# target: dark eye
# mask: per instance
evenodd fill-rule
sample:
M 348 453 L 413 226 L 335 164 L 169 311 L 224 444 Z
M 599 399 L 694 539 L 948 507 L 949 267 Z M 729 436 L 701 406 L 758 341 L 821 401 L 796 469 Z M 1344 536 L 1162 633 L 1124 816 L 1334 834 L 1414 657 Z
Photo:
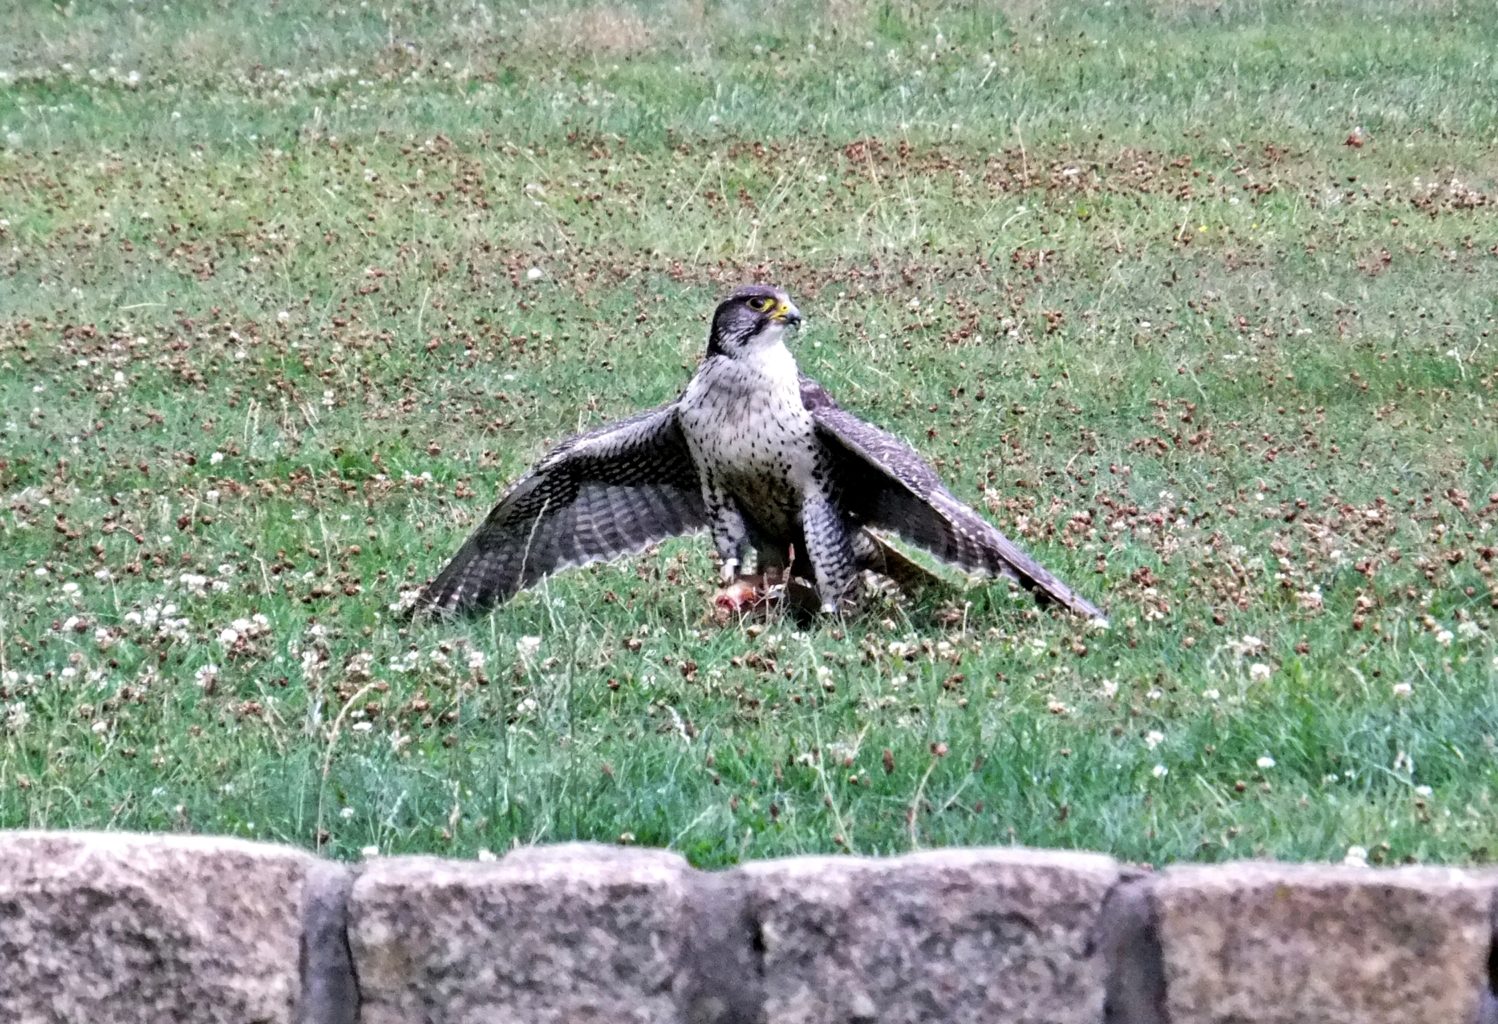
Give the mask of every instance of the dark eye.
M 765 312 L 769 310 L 775 302 L 772 298 L 765 296 L 748 299 L 748 303 L 749 308 L 757 312 Z

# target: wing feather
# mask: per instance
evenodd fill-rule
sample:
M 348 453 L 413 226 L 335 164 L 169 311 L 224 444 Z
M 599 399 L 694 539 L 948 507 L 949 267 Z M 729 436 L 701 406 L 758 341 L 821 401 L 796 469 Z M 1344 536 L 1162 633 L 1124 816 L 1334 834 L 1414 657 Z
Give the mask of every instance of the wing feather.
M 1056 602 L 1080 615 L 1106 623 L 1104 613 L 1049 572 L 980 515 L 952 495 L 929 465 L 906 443 L 840 408 L 817 382 L 803 375 L 800 380 L 803 405 L 812 413 L 820 437 L 840 454 L 839 472 L 844 490 L 860 496 L 857 510 L 865 525 L 893 532 L 944 561 L 966 569 L 1014 579 L 1043 600 Z
M 563 441 L 514 484 L 417 600 L 412 612 L 439 615 L 480 613 L 560 568 L 603 560 L 638 551 L 659 540 L 707 525 L 698 477 L 678 422 L 675 402 Z

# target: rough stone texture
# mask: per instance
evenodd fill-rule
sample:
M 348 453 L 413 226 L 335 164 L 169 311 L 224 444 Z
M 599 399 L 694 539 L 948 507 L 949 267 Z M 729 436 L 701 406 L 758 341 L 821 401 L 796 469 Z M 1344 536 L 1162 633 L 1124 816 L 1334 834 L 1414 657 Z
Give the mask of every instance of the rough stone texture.
M 205 1024 L 290 1024 L 298 991 L 298 952 L 303 879 L 314 859 L 298 851 L 228 839 L 95 833 L 15 833 L 0 833 L 0 1020 L 30 1024 L 92 1022 L 188 1021 Z
M 297 1024 L 358 1024 L 359 1000 L 348 941 L 348 902 L 354 879 L 353 872 L 338 864 L 319 862 L 308 873 L 304 890 L 300 964 L 302 983 L 296 1018 Z
M 490 864 L 418 858 L 374 861 L 359 874 L 298 851 L 232 840 L 114 834 L 0 832 L 0 1023 L 183 1021 L 211 1024 L 655 1024 L 902 1024 L 955 1021 L 1139 1024 L 1498 1024 L 1498 872 L 1413 868 L 1386 870 L 1263 863 L 1174 867 L 1159 875 L 1142 875 L 1097 855 L 1011 849 L 936 852 L 886 860 L 807 858 L 757 863 L 715 875 L 694 872 L 675 854 L 583 845 L 527 849 Z
M 739 870 L 753 885 L 752 914 L 759 923 L 763 955 L 764 1019 L 771 1024 L 987 1021 L 1095 1024 L 1102 1016 L 1105 965 L 1088 951 L 1103 899 L 1121 875 L 1116 863 L 1105 857 L 1083 854 L 1003 849 L 941 851 L 881 861 L 840 858 L 804 858 L 753 864 Z
M 1171 1024 L 1304 1024 L 1461 1023 L 1475 1018 L 1485 983 L 1493 879 L 1474 872 L 1429 868 L 1378 869 L 1263 863 L 1169 868 L 1156 882 L 1154 893 L 1164 960 L 1167 1014 Z
M 448 1024 L 576 1024 L 678 1021 L 674 982 L 686 919 L 685 904 L 690 868 L 674 854 L 584 845 L 516 851 L 497 863 L 458 863 L 427 858 L 403 858 L 369 863 L 355 883 L 350 903 L 350 943 L 360 990 L 362 1024 L 429 1022 Z
M 1127 878 L 1111 890 L 1105 899 L 1095 936 L 1093 950 L 1107 965 L 1104 1024 L 1166 1024 L 1163 958 L 1158 929 L 1158 917 L 1152 896 L 1153 876 L 1140 875 Z

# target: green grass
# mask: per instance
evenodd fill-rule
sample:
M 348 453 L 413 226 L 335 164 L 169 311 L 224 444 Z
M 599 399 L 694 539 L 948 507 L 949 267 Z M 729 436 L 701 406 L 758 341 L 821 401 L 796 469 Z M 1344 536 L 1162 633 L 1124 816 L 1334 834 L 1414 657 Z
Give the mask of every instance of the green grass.
M 935 4 L 832 1 L 825 5 L 419 5 L 420 14 L 352 4 L 27 5 L 0 50 L 0 825 L 220 831 L 357 855 L 362 848 L 455 854 L 572 837 L 674 847 L 704 866 L 788 853 L 1010 842 L 1104 850 L 1140 862 L 1255 856 L 1486 863 L 1498 856 L 1498 444 L 1493 294 L 1498 294 L 1498 23 L 1476 2 L 1025 3 L 937 14 Z M 703 538 L 560 576 L 477 623 L 402 627 L 388 606 L 442 564 L 501 488 L 561 436 L 672 396 L 692 371 L 715 298 L 746 278 L 782 283 L 811 317 L 796 354 L 846 405 L 915 441 L 958 492 L 1113 614 L 1106 634 L 1030 608 L 996 585 L 892 604 L 802 631 L 788 620 L 718 626 L 706 613 L 714 573 Z

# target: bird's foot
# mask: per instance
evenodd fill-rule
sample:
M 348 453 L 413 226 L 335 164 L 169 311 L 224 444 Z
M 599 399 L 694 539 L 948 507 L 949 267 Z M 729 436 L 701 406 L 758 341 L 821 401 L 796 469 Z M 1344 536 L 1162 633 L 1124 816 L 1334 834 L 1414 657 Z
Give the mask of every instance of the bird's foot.
M 822 615 L 843 616 L 858 612 L 863 606 L 860 592 L 853 591 L 835 599 L 828 600 L 817 595 L 817 612 Z

